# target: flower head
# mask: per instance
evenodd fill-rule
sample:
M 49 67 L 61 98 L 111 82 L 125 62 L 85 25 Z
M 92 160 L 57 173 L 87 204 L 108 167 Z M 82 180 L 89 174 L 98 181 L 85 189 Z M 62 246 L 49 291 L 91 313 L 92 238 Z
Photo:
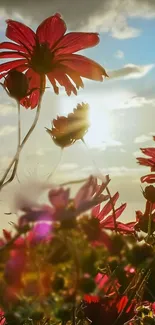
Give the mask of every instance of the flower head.
M 20 101 L 22 99 L 27 96 L 28 92 L 28 80 L 26 76 L 22 72 L 15 70 L 10 70 L 8 74 L 5 79 L 4 86 L 7 90 L 10 96 Z
M 67 29 L 65 23 L 59 14 L 56 14 L 44 20 L 37 28 L 36 33 L 27 26 L 19 22 L 11 20 L 7 20 L 6 36 L 13 42 L 4 42 L 0 44 L 0 49 L 8 51 L 0 52 L 0 58 L 12 58 L 17 60 L 4 63 L 0 65 L 0 78 L 4 77 L 11 69 L 20 69 L 20 71 L 26 72 L 27 77 L 31 79 L 31 88 L 40 88 L 41 78 L 45 78 L 47 76 L 53 87 L 55 93 L 59 94 L 59 89 L 56 83 L 57 82 L 64 87 L 69 96 L 72 92 L 77 95 L 77 89 L 84 86 L 81 77 L 82 77 L 94 80 L 102 81 L 103 77 L 106 77 L 107 75 L 103 67 L 92 60 L 80 55 L 74 54 L 77 52 L 84 49 L 95 46 L 99 43 L 99 37 L 97 33 L 90 33 L 74 32 L 65 34 Z M 39 93 L 36 89 L 34 96 L 39 99 Z
M 145 191 L 143 191 L 143 194 L 146 199 L 150 202 L 153 203 L 155 203 L 155 187 L 152 185 L 148 185 L 150 186 L 146 186 Z
M 81 103 L 83 104 L 78 104 L 76 108 L 74 109 L 73 113 L 69 113 L 67 117 L 61 116 L 56 119 L 53 120 L 53 126 L 51 130 L 47 128 L 46 129 L 47 131 L 51 136 L 54 142 L 59 146 L 63 148 L 69 146 L 74 143 L 78 140 L 83 138 L 87 131 L 89 126 L 88 117 L 88 112 L 89 108 L 88 104 L 87 104 Z

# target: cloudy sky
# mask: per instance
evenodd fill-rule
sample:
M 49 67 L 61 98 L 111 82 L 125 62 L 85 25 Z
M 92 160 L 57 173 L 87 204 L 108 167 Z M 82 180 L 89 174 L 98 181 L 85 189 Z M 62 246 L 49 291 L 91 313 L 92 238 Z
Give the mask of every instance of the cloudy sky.
M 22 184 L 28 180 L 37 179 L 44 181 L 49 173 L 53 170 L 60 159 L 60 149 L 53 144 L 44 127 L 50 127 L 52 119 L 60 114 L 68 114 L 78 103 L 83 101 L 89 103 L 91 127 L 85 139 L 89 147 L 89 151 L 80 141 L 70 148 L 64 150 L 60 164 L 50 180 L 59 183 L 65 181 L 85 177 L 93 173 L 98 173 L 93 163 L 93 159 L 96 165 L 104 174 L 109 173 L 112 180 L 110 186 L 112 193 L 118 190 L 120 194 L 120 202 L 128 202 L 128 206 L 123 218 L 127 220 L 133 219 L 135 215 L 135 210 L 143 209 L 144 202 L 142 196 L 139 178 L 148 172 L 148 168 L 139 167 L 136 162 L 136 157 L 140 155 L 139 148 L 153 145 L 152 137 L 155 133 L 155 45 L 154 37 L 155 23 L 155 0 L 85 0 L 81 1 L 71 0 L 45 0 L 41 2 L 37 0 L 0 0 L 0 7 L 1 18 L 0 23 L 0 41 L 5 40 L 5 19 L 12 18 L 25 22 L 35 29 L 43 19 L 57 12 L 61 13 L 67 24 L 69 31 L 96 31 L 100 33 L 100 43 L 97 47 L 81 52 L 104 66 L 110 77 L 102 83 L 92 82 L 84 80 L 85 86 L 84 90 L 79 91 L 78 96 L 67 97 L 63 90 L 59 96 L 54 95 L 52 90 L 48 89 L 44 97 L 40 119 L 37 128 L 22 152 L 18 173 L 19 178 Z M 15 103 L 8 98 L 4 92 L 0 90 L 1 99 L 0 104 L 0 170 L 2 174 L 16 149 L 17 141 L 17 111 Z M 10 187 L 1 193 L 1 226 L 7 226 L 9 221 L 16 220 L 14 215 L 5 216 L 4 212 L 10 212 L 9 202 L 12 191 L 18 186 L 15 181 Z M 27 111 L 22 108 L 22 128 L 23 136 L 34 118 L 35 111 Z

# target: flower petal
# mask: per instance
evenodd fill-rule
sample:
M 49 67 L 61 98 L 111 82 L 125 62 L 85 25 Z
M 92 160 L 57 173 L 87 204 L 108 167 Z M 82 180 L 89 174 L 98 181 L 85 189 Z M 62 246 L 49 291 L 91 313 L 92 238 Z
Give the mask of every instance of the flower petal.
M 66 92 L 68 96 L 70 96 L 72 92 L 76 95 L 77 95 L 77 91 L 75 87 L 71 82 L 67 75 L 62 72 L 60 71 L 62 70 L 55 69 L 53 72 L 48 74 L 49 81 L 50 79 L 50 75 L 53 75 L 53 78 L 56 79 L 61 86 L 65 87 Z
M 151 167 L 151 171 L 154 171 L 155 169 L 155 162 L 153 158 L 148 158 L 138 157 L 140 158 L 136 158 L 139 164 L 142 165 L 146 166 Z
M 58 96 L 59 92 L 59 89 L 57 85 L 56 86 L 56 81 L 54 77 L 53 73 L 48 73 L 47 76 L 53 87 L 54 91 Z
M 6 62 L 0 65 L 0 73 L 4 72 L 3 73 L 3 75 L 0 75 L 0 79 L 1 78 L 5 75 L 6 75 L 9 70 L 16 68 L 24 64 L 25 64 L 25 68 L 26 70 L 27 60 L 25 59 L 21 59 L 17 60 L 8 62 Z
M 103 208 L 97 217 L 99 220 L 103 220 L 108 214 L 110 211 L 111 213 L 112 207 L 112 203 L 111 205 L 110 199 L 108 202 Z M 114 206 L 119 197 L 119 193 L 117 191 L 115 194 L 111 199 L 113 203 Z
M 28 50 L 28 52 L 32 52 L 34 45 L 35 47 L 36 41 L 36 36 L 32 29 L 29 28 L 29 27 L 22 23 L 11 20 L 7 20 L 7 23 L 6 36 L 10 39 L 18 44 L 21 44 L 24 48 Z
M 155 148 L 153 147 L 149 147 L 151 148 L 140 148 L 140 149 L 142 152 L 143 153 L 146 155 L 147 155 L 155 159 Z
M 126 202 L 124 205 L 123 203 L 120 207 L 115 210 L 115 218 L 118 219 L 125 209 L 127 205 Z M 106 219 L 102 220 L 101 219 L 101 224 L 102 222 L 106 224 L 107 223 L 112 223 L 113 225 L 113 219 L 114 217 L 112 213 L 111 215 L 109 215 Z
M 142 183 L 146 182 L 150 184 L 155 183 L 155 174 L 149 174 L 141 177 L 141 181 Z
M 27 54 L 23 53 L 19 53 L 15 51 L 6 51 L 4 52 L 0 52 L 0 59 L 8 58 L 6 59 L 13 58 L 20 58 L 27 57 Z
M 70 54 L 84 49 L 92 47 L 98 44 L 99 42 L 99 37 L 97 33 L 92 33 L 76 32 L 73 32 L 66 34 L 58 43 L 54 49 L 55 50 L 57 55 L 64 54 Z
M 66 31 L 66 27 L 65 22 L 61 19 L 61 15 L 60 14 L 56 14 L 52 16 L 43 21 L 38 27 L 36 32 L 37 38 L 38 36 L 39 43 L 48 43 L 51 49 L 55 44 L 55 43 L 59 41 Z
M 4 42 L 0 43 L 0 49 L 5 49 L 18 51 L 26 53 L 29 53 L 24 47 L 14 43 L 10 42 Z
M 55 60 L 56 62 L 60 62 L 62 66 L 68 67 L 77 72 L 83 77 L 94 80 L 101 81 L 103 80 L 103 76 L 107 77 L 108 76 L 104 68 L 100 65 L 94 61 L 83 56 L 75 54 L 71 54 L 69 55 L 64 55 L 56 56 Z
M 29 96 L 21 100 L 20 104 L 26 108 L 30 108 L 33 109 L 38 105 L 40 96 L 40 75 L 35 72 L 31 69 L 29 69 L 26 71 L 26 75 L 29 81 L 29 91 L 32 92 Z
M 91 200 L 93 196 L 96 191 L 97 185 L 97 178 L 92 176 L 90 176 L 86 182 L 84 184 L 79 190 L 76 195 L 74 201 L 76 208 L 78 208 L 81 204 L 82 203 L 86 201 L 90 201 Z
M 26 77 L 28 78 L 29 82 L 29 90 L 33 90 L 31 89 L 36 88 L 40 89 L 40 75 L 30 68 L 29 68 L 26 73 Z

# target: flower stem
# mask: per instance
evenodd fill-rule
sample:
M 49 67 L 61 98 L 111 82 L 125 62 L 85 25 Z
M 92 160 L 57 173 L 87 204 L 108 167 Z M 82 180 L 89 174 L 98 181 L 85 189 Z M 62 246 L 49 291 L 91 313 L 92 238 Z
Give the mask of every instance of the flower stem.
M 89 179 L 87 178 L 89 177 L 85 178 L 82 179 L 69 181 L 59 184 L 60 186 L 64 186 L 68 185 L 77 184 L 84 182 L 85 182 Z
M 46 180 L 47 182 L 49 180 L 52 175 L 53 177 L 53 175 L 57 169 L 61 162 L 63 154 L 63 149 L 61 149 L 61 151 L 59 159 L 57 163 L 50 174 L 48 176 Z
M 152 203 L 150 203 L 150 209 L 148 223 L 148 239 L 151 235 L 151 231 L 152 221 L 152 213 L 151 215 L 152 209 Z
M 105 188 L 107 192 L 107 193 L 109 196 L 109 198 L 111 205 L 113 213 L 113 219 L 115 231 L 117 234 L 117 227 L 116 216 L 115 209 L 111 194 L 108 186 L 105 187 L 107 188 Z M 103 179 L 103 175 L 99 168 L 96 164 L 96 163 L 92 157 L 90 153 L 89 147 L 88 146 L 84 140 L 85 139 L 81 139 L 84 144 L 86 147 L 88 151 L 94 166 L 97 171 L 97 172 L 100 176 L 102 180 Z
M 21 141 L 21 134 L 20 119 L 19 108 L 19 104 L 18 107 L 18 145 L 16 153 L 9 165 L 2 178 L 0 181 L 0 190 L 9 183 L 12 182 L 16 174 L 17 169 L 19 161 L 20 154 L 25 144 L 31 135 L 33 131 L 36 126 L 40 115 L 41 105 L 43 95 L 44 91 L 44 77 L 41 77 L 41 78 L 40 97 L 36 113 L 35 118 L 30 128 L 24 138 L 22 142 Z M 5 180 L 7 176 L 13 165 L 14 165 L 14 167 L 11 175 L 9 179 L 5 182 Z M 19 146 L 19 142 L 20 140 L 21 144 Z

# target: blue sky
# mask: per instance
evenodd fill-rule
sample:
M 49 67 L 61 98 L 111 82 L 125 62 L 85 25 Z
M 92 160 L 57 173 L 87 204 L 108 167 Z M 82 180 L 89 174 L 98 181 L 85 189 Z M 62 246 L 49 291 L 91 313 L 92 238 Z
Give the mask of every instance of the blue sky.
M 139 9 L 137 0 L 132 0 L 133 8 L 127 15 L 121 5 L 117 16 L 110 6 L 102 16 L 99 10 L 94 12 L 93 2 L 90 1 L 90 8 L 92 4 L 92 12 L 83 11 L 82 16 L 77 17 L 68 13 L 60 0 L 58 0 L 58 12 L 62 7 L 62 12 L 70 30 L 78 30 L 78 22 L 80 30 L 89 31 L 90 26 L 100 33 L 100 44 L 94 48 L 81 52 L 103 65 L 109 74 L 110 78 L 100 83 L 84 80 L 85 88 L 79 92 L 78 96 L 67 97 L 62 89 L 60 96 L 56 96 L 52 90 L 48 90 L 43 100 L 42 111 L 39 123 L 31 139 L 24 149 L 19 167 L 18 174 L 23 184 L 31 174 L 29 181 L 33 177 L 40 178 L 43 182 L 46 176 L 54 167 L 59 160 L 60 149 L 56 147 L 46 133 L 44 127 L 49 127 L 52 119 L 59 114 L 66 114 L 74 108 L 78 102 L 84 101 L 90 103 L 90 114 L 92 125 L 86 137 L 87 142 L 90 148 L 90 153 L 80 142 L 64 151 L 62 160 L 53 176 L 52 181 L 59 183 L 70 178 L 85 177 L 95 172 L 91 157 L 96 161 L 96 165 L 105 173 L 109 173 L 112 179 L 111 184 L 111 192 L 120 191 L 121 202 L 129 202 L 126 212 L 126 219 L 133 219 L 135 215 L 135 210 L 143 209 L 144 202 L 142 196 L 140 186 L 140 176 L 147 174 L 149 169 L 137 166 L 136 158 L 139 154 L 139 147 L 145 147 L 154 145 L 151 134 L 155 134 L 155 46 L 154 38 L 155 22 L 155 7 L 151 1 L 147 3 L 143 0 L 143 5 Z M 17 120 L 15 104 L 0 90 L 1 101 L 0 106 L 0 137 L 1 151 L 0 164 L 1 174 L 15 151 L 16 146 L 17 130 L 16 126 Z M 0 8 L 3 12 L 0 28 L 0 41 L 4 41 L 5 19 L 10 17 L 16 19 L 20 17 L 21 21 L 28 23 L 33 28 L 45 18 L 51 9 L 51 14 L 55 13 L 56 1 L 53 2 L 53 6 L 46 0 L 47 5 L 44 11 L 41 6 L 37 13 L 29 6 L 25 7 L 14 1 L 14 9 L 12 13 L 9 6 L 0 4 Z M 7 212 L 10 208 L 7 193 L 11 193 L 18 185 L 16 181 L 10 187 L 1 194 L 3 212 Z M 22 108 L 23 134 L 31 123 L 35 112 L 27 111 Z M 2 216 L 2 223 L 6 226 L 10 220 L 14 220 L 15 216 L 7 217 Z M 109 21 L 109 26 L 104 24 Z M 154 17 L 148 16 L 154 13 Z

